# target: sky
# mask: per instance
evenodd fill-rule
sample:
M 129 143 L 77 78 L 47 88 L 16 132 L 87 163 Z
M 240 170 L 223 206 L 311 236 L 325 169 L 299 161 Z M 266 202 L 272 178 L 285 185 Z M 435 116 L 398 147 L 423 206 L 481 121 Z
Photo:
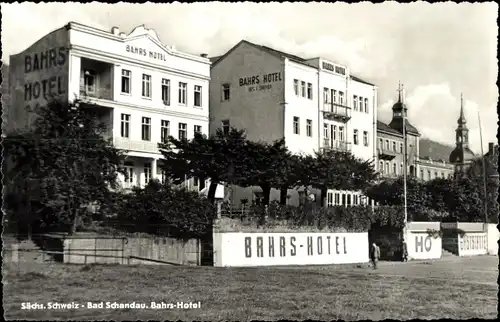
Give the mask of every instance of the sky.
M 483 134 L 483 146 L 486 153 L 488 142 L 496 142 L 498 89 L 496 83 L 498 73 L 497 54 L 498 29 L 497 25 L 498 5 L 494 3 L 463 3 L 443 2 L 432 4 L 422 1 L 405 4 L 391 1 L 379 4 L 364 2 L 355 4 L 337 3 L 228 3 L 214 2 L 159 4 L 147 4 L 58 3 L 40 4 L 28 3 L 2 4 L 2 61 L 8 62 L 8 56 L 20 52 L 46 34 L 72 21 L 78 22 L 107 30 L 114 26 L 127 33 L 137 26 L 142 24 L 155 30 L 165 45 L 174 45 L 178 50 L 196 54 L 207 53 L 210 57 L 221 55 L 243 39 L 306 58 L 320 57 L 349 66 L 351 73 L 377 85 L 379 89 L 378 119 L 385 122 L 390 121 L 399 81 L 404 84 L 409 121 L 418 128 L 423 137 L 454 146 L 456 129 L 460 108 L 460 96 L 463 92 L 465 114 L 469 129 L 470 147 L 476 154 L 481 152 L 479 130 L 478 111 L 480 115 Z

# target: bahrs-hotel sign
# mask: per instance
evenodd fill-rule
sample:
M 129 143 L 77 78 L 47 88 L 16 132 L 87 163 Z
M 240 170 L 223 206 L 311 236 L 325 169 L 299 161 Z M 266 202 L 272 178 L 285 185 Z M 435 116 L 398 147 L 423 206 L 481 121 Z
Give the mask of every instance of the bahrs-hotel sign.
M 309 265 L 332 264 L 363 263 L 368 262 L 368 233 L 251 233 L 229 232 L 227 233 L 214 233 L 214 266 L 223 267 L 292 265 Z

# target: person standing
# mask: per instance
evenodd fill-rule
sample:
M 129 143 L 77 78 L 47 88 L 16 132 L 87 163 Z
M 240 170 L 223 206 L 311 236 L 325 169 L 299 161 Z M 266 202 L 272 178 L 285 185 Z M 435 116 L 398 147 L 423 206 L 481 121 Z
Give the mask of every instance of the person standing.
M 373 269 L 377 269 L 378 259 L 379 261 L 380 255 L 380 249 L 378 245 L 377 246 L 375 242 L 373 242 L 371 249 L 371 260 L 373 265 Z

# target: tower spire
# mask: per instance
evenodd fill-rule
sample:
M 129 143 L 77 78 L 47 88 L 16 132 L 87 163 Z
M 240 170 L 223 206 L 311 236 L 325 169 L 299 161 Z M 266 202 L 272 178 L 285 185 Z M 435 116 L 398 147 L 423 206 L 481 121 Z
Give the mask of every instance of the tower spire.
M 398 81 L 398 102 L 401 102 L 401 94 L 402 90 L 401 87 L 401 83 L 402 82 Z
M 460 114 L 459 118 L 457 122 L 460 125 L 464 125 L 466 124 L 466 120 L 464 114 L 464 108 L 463 97 L 463 93 L 461 93 L 461 99 Z

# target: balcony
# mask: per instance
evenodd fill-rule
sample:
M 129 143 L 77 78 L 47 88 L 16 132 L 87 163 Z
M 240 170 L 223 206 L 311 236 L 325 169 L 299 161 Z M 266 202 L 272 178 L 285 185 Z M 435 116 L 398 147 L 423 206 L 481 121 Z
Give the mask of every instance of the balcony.
M 351 108 L 346 106 L 334 103 L 325 103 L 324 105 L 323 112 L 324 118 L 330 120 L 345 122 L 349 121 L 351 118 Z
M 377 148 L 379 159 L 386 160 L 391 160 L 395 158 L 397 154 L 395 151 L 385 148 L 381 148 L 379 147 Z
M 332 140 L 328 139 L 324 139 L 322 149 L 325 151 L 330 151 L 347 152 L 351 152 L 352 148 L 352 146 L 350 142 Z
M 140 141 L 132 140 L 124 138 L 114 138 L 113 142 L 115 147 L 119 149 L 130 151 L 142 152 L 149 153 L 160 153 L 158 146 L 158 142 L 144 141 Z
M 82 58 L 81 60 L 80 83 L 80 87 L 79 94 L 82 99 L 90 99 L 113 100 L 112 80 L 113 78 L 113 65 L 108 63 L 103 62 L 90 59 Z

